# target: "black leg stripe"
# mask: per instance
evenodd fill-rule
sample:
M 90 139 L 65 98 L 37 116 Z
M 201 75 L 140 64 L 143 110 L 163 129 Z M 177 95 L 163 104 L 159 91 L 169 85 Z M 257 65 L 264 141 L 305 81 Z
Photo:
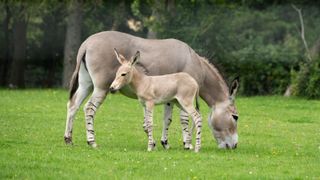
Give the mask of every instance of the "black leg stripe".
M 94 130 L 87 130 L 89 133 L 94 134 Z
M 93 103 L 90 101 L 89 103 L 96 108 L 98 107 Z
M 86 117 L 94 119 L 93 118 L 95 117 L 92 115 L 86 115 Z

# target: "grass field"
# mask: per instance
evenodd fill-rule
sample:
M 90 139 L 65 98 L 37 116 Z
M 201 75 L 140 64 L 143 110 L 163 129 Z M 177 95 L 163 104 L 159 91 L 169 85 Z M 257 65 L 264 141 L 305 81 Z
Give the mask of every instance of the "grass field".
M 181 129 L 178 118 L 178 112 L 175 107 L 174 120 L 169 131 L 169 142 L 172 148 L 166 151 L 161 147 L 160 142 L 163 110 L 162 105 L 156 108 L 154 118 L 154 135 L 157 141 L 156 151 L 147 152 L 147 139 L 142 127 L 143 116 L 142 109 L 137 101 L 118 95 L 108 96 L 104 104 L 98 111 L 95 122 L 96 139 L 99 146 L 99 149 L 91 149 L 86 145 L 84 116 L 82 110 L 78 113 L 75 123 L 73 134 L 74 145 L 71 147 L 64 144 L 63 138 L 65 123 L 67 92 L 62 90 L 26 90 L 20 91 L 0 90 L 0 138 L 0 179 L 154 179 L 296 179 L 320 179 L 320 102 L 294 98 L 274 97 L 238 97 L 237 104 L 240 117 L 238 122 L 239 140 L 239 147 L 235 150 L 219 150 L 207 125 L 207 116 L 209 111 L 205 104 L 201 102 L 201 110 L 204 120 L 202 146 L 201 152 L 197 154 L 191 151 L 183 151 Z

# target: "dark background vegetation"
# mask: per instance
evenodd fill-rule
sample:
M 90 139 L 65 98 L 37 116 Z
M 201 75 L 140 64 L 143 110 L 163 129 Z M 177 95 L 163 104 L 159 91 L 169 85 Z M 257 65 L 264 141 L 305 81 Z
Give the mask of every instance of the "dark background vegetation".
M 320 57 L 320 1 L 300 0 L 232 0 L 130 0 L 108 1 L 97 0 L 93 1 L 76 0 L 60 1 L 49 0 L 37 1 L 18 1 L 0 0 L 0 73 L 0 86 L 12 88 L 46 88 L 67 87 L 69 79 L 74 67 L 76 53 L 81 43 L 89 36 L 100 31 L 115 30 L 147 38 L 175 38 L 186 42 L 201 55 L 206 57 L 219 68 L 229 82 L 233 76 L 241 75 L 241 87 L 240 92 L 244 95 L 257 95 L 284 94 L 287 90 L 290 94 L 312 98 L 320 98 L 320 92 Z M 301 37 L 301 26 L 298 13 L 291 4 L 302 10 L 304 32 L 307 48 L 305 47 Z

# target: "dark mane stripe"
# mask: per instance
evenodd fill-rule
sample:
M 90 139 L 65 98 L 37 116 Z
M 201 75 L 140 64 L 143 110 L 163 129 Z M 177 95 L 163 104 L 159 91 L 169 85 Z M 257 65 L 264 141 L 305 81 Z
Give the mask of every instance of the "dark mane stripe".
M 223 85 L 221 85 L 227 88 L 226 91 L 229 92 L 229 87 L 227 82 L 225 78 L 220 72 L 216 66 L 206 58 L 204 57 L 199 56 L 202 61 L 215 73 L 220 81 L 220 85 L 222 81 Z

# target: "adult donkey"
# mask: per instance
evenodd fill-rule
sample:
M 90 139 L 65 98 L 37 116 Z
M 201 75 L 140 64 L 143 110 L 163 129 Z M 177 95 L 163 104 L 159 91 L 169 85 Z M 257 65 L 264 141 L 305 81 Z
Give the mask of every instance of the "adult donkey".
M 141 51 L 140 66 L 148 75 L 161 75 L 179 72 L 185 72 L 191 75 L 197 82 L 200 88 L 199 95 L 207 104 L 212 110 L 209 116 L 208 121 L 219 148 L 236 148 L 238 143 L 237 124 L 238 116 L 234 102 L 235 97 L 239 84 L 237 79 L 233 80 L 230 92 L 226 83 L 219 73 L 217 69 L 204 58 L 199 56 L 196 52 L 185 43 L 174 39 L 155 40 L 145 39 L 119 32 L 111 31 L 96 33 L 83 42 L 79 49 L 77 57 L 77 64 L 70 83 L 70 95 L 67 107 L 67 111 L 66 128 L 64 136 L 66 144 L 72 144 L 72 135 L 73 121 L 76 113 L 83 101 L 89 94 L 93 88 L 93 93 L 84 108 L 85 114 L 88 144 L 93 147 L 97 146 L 95 141 L 93 124 L 95 113 L 108 94 L 109 88 L 114 79 L 120 64 L 116 59 L 112 49 L 116 48 L 122 54 L 127 57 L 132 57 L 138 48 Z M 164 147 L 168 147 L 167 140 L 167 132 L 171 121 L 173 104 L 166 104 L 165 109 L 164 125 L 163 134 L 161 140 Z M 183 132 L 183 138 L 184 142 L 190 135 L 188 131 L 188 114 L 182 110 L 180 115 Z M 132 98 L 137 98 L 130 88 L 126 87 L 120 92 L 125 95 Z

